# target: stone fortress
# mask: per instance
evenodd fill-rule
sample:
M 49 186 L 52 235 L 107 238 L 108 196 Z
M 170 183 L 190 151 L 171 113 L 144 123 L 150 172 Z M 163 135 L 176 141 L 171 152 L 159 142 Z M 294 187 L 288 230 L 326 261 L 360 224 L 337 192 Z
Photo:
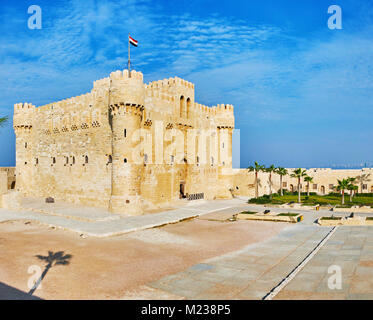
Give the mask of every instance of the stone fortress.
M 232 169 L 232 135 L 235 123 L 233 105 L 221 105 L 209 107 L 196 103 L 194 84 L 176 77 L 144 84 L 142 73 L 133 71 L 129 77 L 128 70 L 112 72 L 109 77 L 94 82 L 92 91 L 80 96 L 38 107 L 28 103 L 19 103 L 14 106 L 13 124 L 16 136 L 16 168 L 0 168 L 0 206 L 11 208 L 20 208 L 16 205 L 23 197 L 43 199 L 49 197 L 59 200 L 89 206 L 106 208 L 114 213 L 136 215 L 152 210 L 177 204 L 182 205 L 184 200 L 215 199 L 227 199 L 238 196 L 251 198 L 255 196 L 255 174 L 245 169 Z M 338 178 L 359 177 L 360 192 L 373 192 L 373 169 L 351 170 L 309 169 L 307 173 L 314 178 L 309 191 L 324 194 L 332 192 Z M 269 181 L 267 173 L 259 173 L 259 195 L 269 194 Z M 297 180 L 288 176 L 283 177 L 283 189 L 291 191 L 297 191 Z M 280 190 L 279 175 L 272 174 L 272 192 Z M 301 188 L 305 193 L 307 184 L 303 182 Z
M 69 202 L 109 208 L 113 213 L 140 214 L 145 210 L 166 206 L 182 198 L 197 199 L 222 199 L 232 197 L 232 132 L 234 128 L 233 105 L 223 105 L 209 107 L 196 103 L 194 85 L 178 77 L 144 84 L 142 72 L 132 71 L 130 77 L 128 70 L 112 72 L 110 77 L 95 81 L 91 93 L 38 107 L 28 103 L 15 104 L 13 124 L 16 136 L 16 189 L 22 196 L 40 198 L 51 197 Z

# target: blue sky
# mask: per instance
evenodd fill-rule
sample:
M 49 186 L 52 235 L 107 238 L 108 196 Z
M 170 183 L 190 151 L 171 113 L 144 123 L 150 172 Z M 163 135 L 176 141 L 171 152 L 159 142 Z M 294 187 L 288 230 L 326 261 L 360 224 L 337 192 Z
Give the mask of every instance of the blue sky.
M 143 0 L 105 1 L 19 1 L 0 1 L 0 115 L 12 115 L 13 103 L 28 102 L 40 105 L 89 92 L 94 80 L 105 77 L 112 71 L 125 68 L 127 57 L 127 35 L 129 31 L 140 44 L 132 53 L 134 68 L 143 72 L 146 82 L 176 76 L 182 77 L 196 84 L 196 101 L 209 105 L 228 103 L 235 105 L 236 126 L 241 132 L 241 166 L 246 167 L 253 161 L 290 167 L 318 167 L 332 164 L 373 163 L 373 149 L 369 146 L 373 138 L 373 2 L 358 0 L 301 0 L 232 0 L 228 1 L 196 0 L 155 1 Z M 0 130 L 0 166 L 14 165 L 15 152 L 13 131 L 10 123 Z M 343 30 L 331 30 L 327 28 L 328 7 L 334 4 L 341 6 L 343 13 Z M 42 8 L 42 30 L 29 30 L 27 9 L 34 3 Z

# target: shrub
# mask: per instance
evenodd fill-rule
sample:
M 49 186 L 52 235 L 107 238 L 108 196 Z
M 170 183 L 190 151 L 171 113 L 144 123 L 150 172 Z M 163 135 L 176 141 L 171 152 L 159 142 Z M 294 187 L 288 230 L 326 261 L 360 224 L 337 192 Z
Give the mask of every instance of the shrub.
M 254 198 L 249 200 L 248 203 L 261 204 L 266 204 L 270 203 L 275 204 L 280 204 L 285 203 L 279 199 L 270 199 L 272 198 L 268 195 L 263 195 L 262 197 Z
M 354 196 L 358 197 L 373 197 L 373 193 L 359 193 Z

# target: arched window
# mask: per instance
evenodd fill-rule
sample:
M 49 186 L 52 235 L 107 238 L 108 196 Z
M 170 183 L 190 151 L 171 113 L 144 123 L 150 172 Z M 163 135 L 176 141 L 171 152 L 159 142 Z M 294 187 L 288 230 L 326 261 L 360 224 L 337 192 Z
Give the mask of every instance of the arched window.
M 124 162 L 126 165 L 127 161 L 127 158 L 124 158 Z
M 52 163 L 55 164 L 56 162 L 56 158 L 54 157 L 52 157 Z
M 148 155 L 146 154 L 144 154 L 144 163 L 147 164 L 148 162 Z
M 189 97 L 187 100 L 187 118 L 190 118 L 191 116 L 191 100 Z
M 27 148 L 27 142 L 25 142 L 25 148 Z
M 67 155 L 65 158 L 65 164 L 69 164 L 69 158 Z
M 108 164 L 111 163 L 112 163 L 112 157 L 110 154 L 108 157 Z
M 72 164 L 75 164 L 75 156 L 73 156 L 72 159 Z
M 124 130 L 124 136 L 126 139 L 127 136 L 127 132 L 125 128 Z
M 86 154 L 85 159 L 85 164 L 88 164 L 88 156 Z
M 185 117 L 185 100 L 184 96 L 181 96 L 180 101 L 180 116 L 181 118 Z
M 214 166 L 214 157 L 211 157 L 211 166 Z
M 35 158 L 35 165 L 38 165 L 39 161 L 38 163 L 38 158 Z

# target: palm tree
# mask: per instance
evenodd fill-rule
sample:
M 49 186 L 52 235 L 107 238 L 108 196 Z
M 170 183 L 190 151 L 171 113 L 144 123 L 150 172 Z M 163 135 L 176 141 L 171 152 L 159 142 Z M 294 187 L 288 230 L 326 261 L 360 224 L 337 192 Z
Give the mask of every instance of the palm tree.
M 275 171 L 275 173 L 277 173 L 280 177 L 280 193 L 282 197 L 283 195 L 283 176 L 286 176 L 288 174 L 288 170 L 282 167 L 278 167 Z
M 353 196 L 355 196 L 357 193 L 359 189 L 359 187 L 357 185 L 353 185 L 352 188 L 353 192 Z
M 305 182 L 307 182 L 307 196 L 309 196 L 310 192 L 310 183 L 313 183 L 313 177 L 311 177 L 307 175 L 304 179 Z
M 269 182 L 270 194 L 270 198 L 272 198 L 272 174 L 276 171 L 276 167 L 273 165 L 272 165 L 269 167 L 264 169 L 265 172 L 269 173 Z
M 0 117 L 0 127 L 4 125 L 8 120 L 8 116 L 4 116 L 6 117 Z
M 363 186 L 365 182 L 367 182 L 371 181 L 370 179 L 370 175 L 368 172 L 367 174 L 361 173 L 361 175 L 357 177 L 356 178 L 357 182 L 361 183 L 360 184 L 360 189 L 362 194 L 363 192 Z
M 352 202 L 353 192 L 353 191 L 357 189 L 355 188 L 357 187 L 358 190 L 358 186 L 356 186 L 353 184 L 355 183 L 357 178 L 347 178 L 348 182 L 349 180 L 349 185 L 347 186 L 347 190 L 351 191 L 350 192 L 350 202 Z
M 300 189 L 301 179 L 307 176 L 306 171 L 306 170 L 299 168 L 295 170 L 294 169 L 293 174 L 291 174 L 292 179 L 293 178 L 297 178 L 298 180 L 298 203 L 301 203 L 301 191 Z
M 342 205 L 346 204 L 344 200 L 345 190 L 349 188 L 347 187 L 351 184 L 350 183 L 349 179 L 341 179 L 343 180 L 338 180 L 338 185 L 336 187 L 337 191 L 341 191 L 342 193 Z
M 350 191 L 350 195 L 349 202 L 352 202 L 353 192 L 355 186 L 353 184 L 349 184 L 347 187 L 347 191 L 348 190 Z
M 259 165 L 257 161 L 256 163 L 255 161 L 254 166 L 252 166 L 248 167 L 249 172 L 255 172 L 255 197 L 258 198 L 258 173 L 265 170 L 265 166 L 263 165 Z

